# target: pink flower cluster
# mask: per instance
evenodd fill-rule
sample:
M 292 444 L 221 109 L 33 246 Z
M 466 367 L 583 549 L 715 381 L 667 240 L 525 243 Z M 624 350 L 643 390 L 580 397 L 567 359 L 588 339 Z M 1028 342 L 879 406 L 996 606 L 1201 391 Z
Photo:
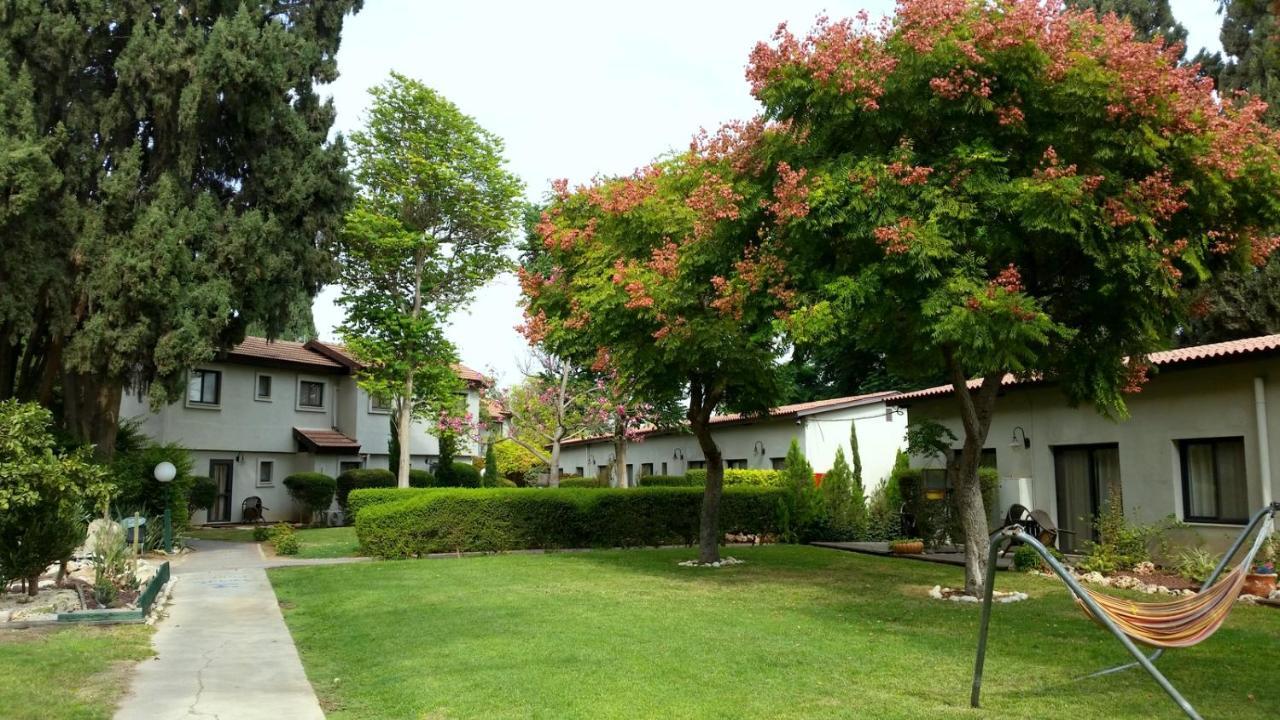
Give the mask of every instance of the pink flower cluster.
M 807 169 L 793 170 L 786 161 L 778 163 L 778 177 L 773 190 L 774 200 L 770 202 L 765 201 L 765 206 L 774 216 L 779 226 L 790 220 L 806 217 L 810 209 L 807 200 L 809 193 L 808 187 L 803 184 L 807 174 Z
M 899 184 L 905 186 L 924 185 L 933 171 L 933 167 L 921 166 L 915 166 L 905 162 L 895 161 L 888 164 L 886 168 L 889 174 L 895 178 Z
M 895 224 L 876 228 L 872 233 L 877 244 L 884 248 L 886 255 L 898 255 L 907 253 L 910 249 L 910 243 L 916 239 L 915 231 L 916 223 L 911 217 L 902 216 Z
M 887 20 L 872 30 L 866 12 L 860 12 L 856 18 L 834 22 L 824 16 L 818 18 L 813 29 L 802 41 L 788 31 L 786 23 L 779 25 L 772 38 L 773 44 L 760 42 L 751 53 L 746 74 L 754 95 L 759 98 L 769 85 L 789 68 L 800 68 L 820 84 L 833 86 L 843 93 L 860 99 L 863 108 L 868 111 L 878 109 L 878 100 L 884 92 L 882 82 L 896 67 L 897 60 L 886 51 L 882 38 L 888 27 Z

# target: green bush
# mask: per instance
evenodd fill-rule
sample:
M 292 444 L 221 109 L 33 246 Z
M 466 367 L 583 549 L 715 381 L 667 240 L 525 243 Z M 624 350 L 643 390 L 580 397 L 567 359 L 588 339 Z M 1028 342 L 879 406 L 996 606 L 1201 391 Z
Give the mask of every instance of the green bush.
M 284 523 L 274 525 L 269 534 L 271 542 L 275 550 L 278 555 L 296 555 L 299 551 L 299 541 L 296 533 L 292 526 Z
M 424 471 L 411 471 L 411 487 L 458 487 L 475 488 L 480 487 L 480 471 L 470 464 L 463 462 L 454 462 L 447 471 L 443 465 L 436 468 L 434 476 Z M 414 473 L 420 473 L 418 484 L 414 482 Z
M 945 500 L 931 500 L 925 496 L 923 469 L 895 466 L 890 481 L 902 499 L 901 506 L 914 517 L 916 524 L 916 535 L 922 538 L 930 548 L 949 542 L 962 543 L 964 536 L 958 504 L 960 495 L 950 488 L 946 491 Z M 986 516 L 988 520 L 997 503 L 999 476 L 995 468 L 979 467 L 978 475 Z
M 687 474 L 682 476 L 662 475 L 656 475 L 642 476 L 639 480 L 639 487 L 683 487 L 702 486 L 705 482 L 705 474 L 704 472 L 703 482 L 698 482 Z
M 315 514 L 329 509 L 332 504 L 336 489 L 336 483 L 335 479 L 323 473 L 317 472 L 303 472 L 289 475 L 282 482 L 287 489 L 291 498 L 303 507 L 305 515 L 304 519 L 309 521 Z
M 603 482 L 597 477 L 562 476 L 559 481 L 559 487 L 566 488 L 596 488 L 607 487 L 607 484 Z
M 724 486 L 743 486 L 782 487 L 784 483 L 783 471 L 768 469 L 724 469 Z M 688 471 L 685 476 L 690 481 L 688 484 L 693 485 L 704 486 L 706 482 L 706 469 L 693 469 Z
M 495 551 L 536 548 L 607 547 L 694 543 L 697 537 L 703 492 L 700 488 L 655 487 L 634 489 L 538 488 L 402 491 L 363 490 L 351 495 L 356 510 L 356 531 L 364 554 L 387 558 L 415 556 L 438 552 Z M 720 528 L 725 532 L 777 533 L 782 490 L 740 487 L 726 489 L 721 504 Z
M 1013 556 L 1013 566 L 1016 571 L 1023 572 L 1034 570 L 1048 571 L 1050 568 L 1039 553 L 1028 544 L 1020 544 L 1015 548 Z M 1060 562 L 1064 560 L 1063 554 L 1051 547 L 1047 549 L 1053 557 Z
M 255 525 L 252 531 L 252 535 L 255 542 L 262 542 L 267 541 L 270 537 L 270 530 L 268 526 L 262 525 Z
M 360 511 L 367 507 L 386 503 L 397 502 L 420 495 L 426 490 L 421 488 L 411 488 L 407 489 L 395 488 L 370 488 L 351 491 L 348 501 L 348 514 L 353 520 L 359 516 Z
M 1094 524 L 1100 540 L 1096 542 L 1086 540 L 1084 544 L 1084 556 L 1078 564 L 1078 568 L 1087 572 L 1107 573 L 1131 569 L 1140 563 L 1153 561 L 1151 545 L 1161 540 L 1165 531 L 1177 524 L 1172 518 L 1149 524 L 1130 523 L 1124 516 L 1121 503 L 1106 502 Z M 1168 552 L 1161 551 L 1160 556 L 1168 556 Z
M 424 469 L 411 469 L 409 472 L 409 486 L 412 488 L 420 488 L 435 487 L 437 482 L 435 475 L 429 471 Z M 396 487 L 396 483 L 393 475 L 393 481 L 389 487 Z
M 1183 550 L 1177 557 L 1174 564 L 1179 575 L 1186 579 L 1194 582 L 1203 583 L 1210 575 L 1216 567 L 1219 561 L 1219 556 L 1197 547 Z
M 109 466 L 110 479 L 119 491 L 112 503 L 122 514 L 131 515 L 136 512 L 145 517 L 155 517 L 164 513 L 167 499 L 172 498 L 172 520 L 175 531 L 181 534 L 189 525 L 189 502 L 195 479 L 192 474 L 193 462 L 188 451 L 177 444 L 156 445 L 142 437 L 115 455 Z M 177 471 L 175 477 L 170 483 L 161 483 L 154 478 L 154 468 L 165 461 L 172 463 Z
M 358 468 L 345 471 L 336 477 L 335 486 L 335 497 L 339 506 L 344 512 L 348 512 L 348 500 L 350 493 L 354 490 L 366 488 L 388 488 L 396 486 L 396 476 L 391 470 L 380 468 Z
M 200 476 L 193 476 L 188 501 L 188 512 L 194 512 L 200 510 L 210 510 L 216 502 L 217 494 L 217 485 L 211 478 Z

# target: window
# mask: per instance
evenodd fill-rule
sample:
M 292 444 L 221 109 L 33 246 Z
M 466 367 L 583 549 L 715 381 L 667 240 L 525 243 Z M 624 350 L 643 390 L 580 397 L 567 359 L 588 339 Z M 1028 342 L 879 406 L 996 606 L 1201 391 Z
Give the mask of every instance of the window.
M 219 405 L 220 399 L 221 371 L 197 369 L 190 372 L 187 393 L 187 400 L 189 404 L 202 405 Z
M 340 474 L 352 470 L 362 469 L 364 466 L 363 462 L 359 461 L 341 461 L 339 464 L 339 470 Z
M 640 473 L 641 477 L 652 476 L 654 467 L 653 463 L 642 463 L 641 466 Z
M 785 457 L 774 457 L 770 459 L 771 464 L 771 468 L 775 470 L 781 470 L 785 469 Z
M 374 394 L 370 399 L 370 404 L 371 412 L 378 413 L 390 413 L 392 410 L 392 401 L 388 398 Z
M 746 469 L 748 466 L 746 459 L 730 459 L 725 461 L 725 465 L 727 469 Z
M 668 474 L 668 465 L 665 461 L 661 463 L 661 474 L 665 476 Z
M 702 460 L 694 460 L 692 461 L 688 461 L 687 466 L 688 469 L 706 469 L 706 462 Z
M 302 380 L 299 384 L 298 406 L 305 408 L 310 408 L 315 409 L 324 407 L 324 392 L 325 386 L 324 382 Z
M 1244 524 L 1249 514 L 1244 445 L 1242 437 L 1180 441 L 1184 517 L 1185 521 Z
M 1083 549 L 1086 541 L 1099 541 L 1095 520 L 1104 509 L 1113 503 L 1123 506 L 1119 445 L 1113 443 L 1109 444 L 1062 446 L 1053 446 L 1055 485 L 1059 527 L 1063 532 L 1059 538 L 1059 548 L 1065 552 L 1077 552 Z
M 259 373 L 256 377 L 255 399 L 260 400 L 268 401 L 272 399 L 272 376 Z
M 259 464 L 257 486 L 270 486 L 273 482 L 273 461 L 260 461 Z
M 581 477 L 585 477 L 584 472 L 584 468 L 581 466 L 576 466 L 575 469 L 575 475 Z

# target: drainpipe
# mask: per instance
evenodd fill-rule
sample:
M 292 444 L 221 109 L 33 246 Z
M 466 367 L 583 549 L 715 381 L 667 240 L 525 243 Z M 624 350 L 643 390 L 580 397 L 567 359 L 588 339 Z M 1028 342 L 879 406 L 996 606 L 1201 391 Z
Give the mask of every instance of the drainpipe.
M 1272 481 L 1270 464 L 1269 439 L 1265 393 L 1265 383 L 1263 377 L 1254 377 L 1254 392 L 1259 454 L 1259 468 L 1262 487 L 1262 500 L 1264 505 L 1270 506 L 1272 502 Z

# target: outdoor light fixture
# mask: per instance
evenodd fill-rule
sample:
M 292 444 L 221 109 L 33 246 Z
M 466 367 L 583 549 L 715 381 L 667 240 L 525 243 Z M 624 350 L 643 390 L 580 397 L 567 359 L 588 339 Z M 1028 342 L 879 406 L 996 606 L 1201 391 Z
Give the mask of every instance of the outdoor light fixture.
M 686 457 L 682 448 L 675 448 L 673 455 L 673 459 L 678 460 L 682 460 Z
M 1013 431 L 1010 443 L 1010 448 L 1016 448 L 1021 444 L 1025 450 L 1030 448 L 1030 441 L 1026 434 L 1024 429 L 1020 426 L 1016 426 Z M 1020 442 L 1018 436 L 1021 431 L 1022 437 Z
M 753 450 L 753 454 L 755 454 L 763 456 L 765 453 L 765 447 L 762 441 L 756 441 Z
M 155 479 L 165 487 L 165 504 L 163 534 L 163 543 L 166 554 L 172 552 L 171 488 L 170 484 L 176 476 L 176 468 L 171 462 L 165 461 L 156 465 L 153 472 Z

